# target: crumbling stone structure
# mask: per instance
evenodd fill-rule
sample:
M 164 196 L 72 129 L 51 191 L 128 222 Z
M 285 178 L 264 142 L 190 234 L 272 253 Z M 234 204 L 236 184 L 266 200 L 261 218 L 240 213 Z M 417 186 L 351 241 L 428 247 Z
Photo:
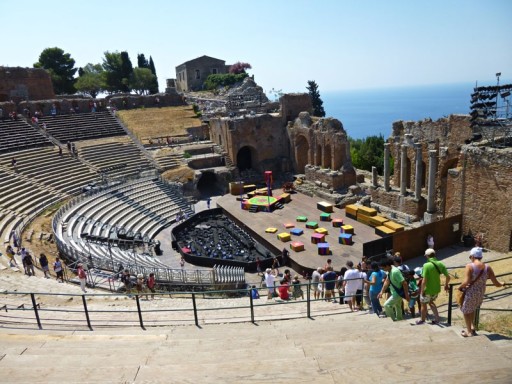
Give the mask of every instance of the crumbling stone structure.
M 447 171 L 446 190 L 447 188 L 445 217 L 449 217 L 459 214 L 463 214 L 463 233 L 467 236 L 481 236 L 483 246 L 500 252 L 509 252 L 512 248 L 512 203 L 510 192 L 512 188 L 512 148 L 493 148 L 483 143 L 478 145 L 472 144 L 462 146 L 461 152 L 456 165 Z
M 17 102 L 24 100 L 30 100 L 53 99 L 55 96 L 50 77 L 47 71 L 43 69 L 15 67 L 0 67 L 0 102 L 12 101 Z
M 372 202 L 409 215 L 414 220 L 423 219 L 427 222 L 433 221 L 438 217 L 444 217 L 446 203 L 447 183 L 448 170 L 454 167 L 458 160 L 461 146 L 474 135 L 469 122 L 470 117 L 466 115 L 452 115 L 435 121 L 428 119 L 416 122 L 410 121 L 398 121 L 393 123 L 392 134 L 386 145 L 385 151 L 394 161 L 393 176 L 385 176 L 384 188 L 375 188 L 372 192 Z M 428 187 L 433 187 L 429 202 Z M 391 160 L 385 159 L 385 171 Z

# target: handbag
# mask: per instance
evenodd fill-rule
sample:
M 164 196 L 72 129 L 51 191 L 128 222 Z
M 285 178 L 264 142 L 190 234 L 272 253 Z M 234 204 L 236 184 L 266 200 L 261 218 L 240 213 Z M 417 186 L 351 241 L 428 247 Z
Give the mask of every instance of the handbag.
M 455 297 L 455 300 L 459 307 L 461 307 L 463 305 L 467 288 L 468 288 L 481 277 L 486 267 L 484 267 L 480 272 L 478 276 L 464 289 L 460 289 L 460 287 L 457 289 Z

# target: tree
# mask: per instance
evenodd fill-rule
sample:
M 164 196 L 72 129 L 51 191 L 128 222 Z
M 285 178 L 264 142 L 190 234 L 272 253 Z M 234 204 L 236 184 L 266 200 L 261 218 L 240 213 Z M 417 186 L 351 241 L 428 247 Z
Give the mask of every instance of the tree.
M 134 69 L 132 79 L 130 85 L 131 88 L 141 95 L 148 93 L 154 84 L 154 80 L 155 76 L 151 72 L 150 68 L 140 68 L 138 67 Z
M 150 95 L 151 94 L 155 94 L 159 92 L 158 85 L 158 80 L 154 63 L 152 58 L 150 55 L 149 64 L 149 68 L 154 76 L 153 84 L 152 85 L 149 90 Z
M 355 168 L 371 171 L 373 166 L 377 167 L 378 173 L 382 175 L 384 166 L 384 137 L 380 135 L 378 136 L 370 136 L 363 139 L 359 139 L 355 140 L 350 138 L 350 148 L 352 163 Z
M 105 72 L 101 64 L 93 64 L 89 63 L 84 67 L 78 69 L 79 76 L 76 81 L 75 86 L 78 91 L 82 93 L 87 94 L 94 98 L 101 92 L 102 92 L 106 89 Z
M 123 83 L 122 91 L 125 92 L 129 92 L 131 91 L 130 86 L 131 79 L 133 74 L 133 67 L 131 61 L 127 52 L 122 50 L 121 55 L 121 63 L 122 85 Z
M 308 91 L 312 101 L 313 111 L 313 116 L 320 117 L 325 117 L 325 111 L 323 107 L 323 102 L 320 97 L 320 94 L 318 90 L 318 86 L 315 81 L 308 81 L 308 86 L 306 87 Z
M 240 61 L 230 66 L 229 71 L 229 73 L 234 74 L 239 74 L 246 73 L 246 69 L 252 69 L 252 67 L 249 63 L 241 62 Z
M 38 62 L 34 63 L 34 68 L 42 68 L 48 71 L 50 75 L 55 94 L 71 94 L 75 93 L 74 81 L 75 82 L 74 76 L 77 70 L 74 66 L 75 64 L 75 60 L 71 58 L 70 54 L 65 52 L 59 48 L 56 47 L 52 48 L 47 48 L 40 54 Z

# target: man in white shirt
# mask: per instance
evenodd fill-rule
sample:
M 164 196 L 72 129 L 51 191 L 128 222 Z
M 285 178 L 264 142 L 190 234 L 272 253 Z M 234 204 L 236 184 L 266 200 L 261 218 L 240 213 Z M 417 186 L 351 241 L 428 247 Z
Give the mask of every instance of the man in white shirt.
M 353 267 L 353 262 L 349 260 L 346 264 L 348 269 L 345 273 L 344 277 L 344 281 L 345 301 L 349 306 L 351 311 L 357 310 L 356 301 L 356 297 L 357 289 L 362 287 L 362 282 L 360 274 L 358 270 Z
M 265 278 L 265 283 L 268 290 L 268 294 L 267 299 L 272 299 L 275 289 L 275 276 L 270 268 L 267 268 L 264 276 Z

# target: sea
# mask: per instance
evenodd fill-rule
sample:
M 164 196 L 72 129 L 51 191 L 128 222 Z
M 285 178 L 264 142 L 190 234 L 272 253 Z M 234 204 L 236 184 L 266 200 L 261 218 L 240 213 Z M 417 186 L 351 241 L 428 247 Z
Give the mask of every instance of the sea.
M 333 117 L 341 121 L 348 136 L 354 139 L 361 139 L 371 136 L 377 136 L 381 135 L 386 139 L 392 134 L 392 123 L 399 120 L 410 121 L 417 121 L 429 118 L 435 120 L 453 114 L 470 114 L 470 96 L 475 85 L 470 83 L 460 84 L 453 84 L 390 88 L 344 91 L 335 91 L 325 92 L 319 91 L 327 117 Z

